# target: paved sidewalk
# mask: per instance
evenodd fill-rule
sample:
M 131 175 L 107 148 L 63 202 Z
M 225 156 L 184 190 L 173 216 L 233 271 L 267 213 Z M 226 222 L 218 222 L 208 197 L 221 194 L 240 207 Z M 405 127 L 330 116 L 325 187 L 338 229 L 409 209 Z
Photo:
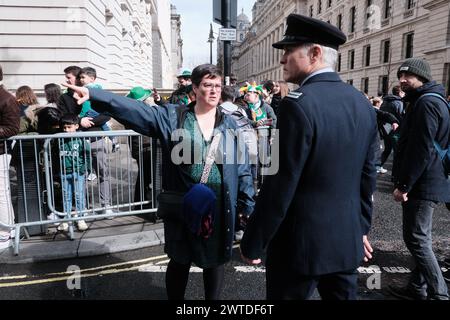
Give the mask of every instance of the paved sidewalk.
M 160 245 L 164 243 L 164 234 L 162 221 L 155 223 L 149 222 L 141 217 L 137 216 L 128 216 L 126 217 L 120 217 L 110 220 L 106 219 L 87 222 L 89 229 L 84 232 L 80 232 L 75 229 L 74 234 L 75 238 L 72 242 L 68 237 L 68 233 L 58 232 L 54 226 L 49 227 L 47 234 L 40 236 L 34 236 L 29 239 L 22 239 L 20 242 L 19 256 L 14 256 L 12 247 L 4 250 L 0 251 L 0 264 L 16 264 L 81 257 L 100 255 L 138 249 L 146 247 Z

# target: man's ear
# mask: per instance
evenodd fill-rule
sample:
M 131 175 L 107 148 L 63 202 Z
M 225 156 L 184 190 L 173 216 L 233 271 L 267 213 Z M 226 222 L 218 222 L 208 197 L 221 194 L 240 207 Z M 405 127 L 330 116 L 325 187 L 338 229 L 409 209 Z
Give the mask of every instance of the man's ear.
M 323 54 L 323 50 L 321 46 L 317 45 L 313 45 L 310 49 L 309 54 L 311 61 L 314 63 L 321 61 Z

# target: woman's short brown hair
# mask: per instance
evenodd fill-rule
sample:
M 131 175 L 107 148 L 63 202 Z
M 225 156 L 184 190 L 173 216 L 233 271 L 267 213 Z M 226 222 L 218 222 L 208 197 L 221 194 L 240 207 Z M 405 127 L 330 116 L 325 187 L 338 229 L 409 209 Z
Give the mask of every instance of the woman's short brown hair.
M 217 78 L 222 78 L 222 74 L 220 70 L 215 65 L 209 64 L 205 64 L 197 66 L 194 70 L 193 70 L 191 78 L 192 83 L 197 87 L 199 86 L 202 80 L 206 75 L 207 77 L 212 79 Z

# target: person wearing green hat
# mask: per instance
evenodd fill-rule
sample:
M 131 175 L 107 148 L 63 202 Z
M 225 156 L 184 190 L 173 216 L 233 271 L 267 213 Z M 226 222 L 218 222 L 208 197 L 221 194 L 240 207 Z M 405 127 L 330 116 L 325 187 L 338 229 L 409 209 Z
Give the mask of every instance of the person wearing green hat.
M 277 118 L 271 106 L 266 103 L 262 98 L 263 90 L 262 86 L 255 83 L 248 85 L 242 89 L 245 93 L 244 99 L 247 103 L 250 114 L 249 116 L 250 122 L 257 132 L 258 138 L 258 150 L 262 159 L 268 159 L 270 152 L 270 137 L 271 133 L 270 129 L 275 129 Z M 261 182 L 262 184 L 262 176 L 258 173 L 261 168 L 261 164 L 259 167 L 252 165 L 252 173 L 255 185 L 258 190 Z M 262 161 L 266 164 L 266 160 Z
M 183 68 L 177 73 L 178 85 L 178 89 L 174 91 L 167 101 L 163 101 L 163 100 L 159 95 L 155 95 L 155 103 L 159 105 L 164 105 L 162 104 L 168 103 L 178 105 L 187 105 L 190 103 L 189 90 L 192 86 L 191 75 L 192 73 L 190 69 Z
M 152 90 L 148 89 L 149 90 L 142 88 L 144 87 L 136 86 L 138 87 L 133 87 L 130 91 L 126 96 L 127 97 L 136 100 L 140 101 L 144 101 L 149 98 L 152 94 L 153 93 Z
M 134 203 L 141 203 L 148 200 L 150 203 L 142 205 L 135 205 L 133 209 L 136 211 L 140 210 L 144 210 L 152 208 L 152 198 L 156 198 L 156 194 L 151 195 L 153 191 L 151 187 L 152 179 L 152 167 L 155 173 L 156 171 L 156 143 L 151 144 L 151 139 L 147 136 L 137 137 L 139 136 L 131 136 L 130 149 L 132 157 L 136 160 L 138 168 L 138 173 L 135 186 L 134 197 Z M 148 100 L 152 95 L 152 90 L 143 88 L 140 85 L 132 88 L 126 96 L 131 99 L 143 102 L 150 105 Z M 156 222 L 156 216 L 153 212 L 145 216 L 146 219 L 152 222 Z M 126 129 L 132 129 L 126 126 L 125 126 Z M 143 187 L 141 190 L 141 184 Z

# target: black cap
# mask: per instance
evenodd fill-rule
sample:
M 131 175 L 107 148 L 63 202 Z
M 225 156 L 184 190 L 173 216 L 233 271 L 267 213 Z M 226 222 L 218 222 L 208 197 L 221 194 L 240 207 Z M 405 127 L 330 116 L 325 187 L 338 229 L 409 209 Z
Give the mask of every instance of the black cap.
M 296 14 L 290 14 L 287 19 L 287 28 L 283 40 L 275 43 L 272 46 L 277 49 L 283 49 L 285 45 L 296 45 L 304 43 L 314 43 L 326 46 L 338 50 L 339 45 L 341 45 L 345 43 L 347 39 L 345 34 L 336 27 L 326 22 L 305 16 Z

